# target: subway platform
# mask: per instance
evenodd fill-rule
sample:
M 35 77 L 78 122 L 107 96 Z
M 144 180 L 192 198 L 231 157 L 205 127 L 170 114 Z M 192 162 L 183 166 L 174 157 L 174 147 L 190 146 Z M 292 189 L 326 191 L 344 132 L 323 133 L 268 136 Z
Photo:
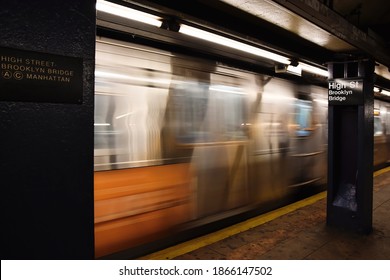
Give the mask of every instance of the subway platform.
M 313 260 L 390 260 L 390 166 L 374 173 L 373 217 L 373 231 L 367 235 L 344 231 L 326 226 L 326 191 L 306 199 L 224 229 L 218 231 L 140 258 L 159 260 L 165 259 L 184 260 Z

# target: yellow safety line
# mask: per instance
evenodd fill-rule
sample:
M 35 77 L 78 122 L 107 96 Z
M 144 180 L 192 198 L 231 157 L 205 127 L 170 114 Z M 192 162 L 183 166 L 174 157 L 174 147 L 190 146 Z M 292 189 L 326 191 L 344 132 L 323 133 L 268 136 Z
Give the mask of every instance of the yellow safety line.
M 200 248 L 224 239 L 231 236 L 250 229 L 275 219 L 283 215 L 287 214 L 305 206 L 316 202 L 317 201 L 326 197 L 326 191 L 325 191 L 310 197 L 302 200 L 264 214 L 247 220 L 245 221 L 220 230 L 185 242 L 165 249 L 140 258 L 143 260 L 155 260 L 172 259 L 176 257 Z
M 384 168 L 375 172 L 374 173 L 373 177 L 375 177 L 383 174 L 390 171 L 390 167 L 385 167 L 387 168 Z
M 310 197 L 261 215 L 236 224 L 209 234 L 190 240 L 151 254 L 138 258 L 141 260 L 163 260 L 172 259 L 176 257 L 214 243 L 239 233 L 263 224 L 270 221 L 301 208 L 312 204 L 326 197 L 327 191 L 322 192 Z M 390 171 L 390 166 L 381 170 L 374 172 L 373 176 L 375 177 Z

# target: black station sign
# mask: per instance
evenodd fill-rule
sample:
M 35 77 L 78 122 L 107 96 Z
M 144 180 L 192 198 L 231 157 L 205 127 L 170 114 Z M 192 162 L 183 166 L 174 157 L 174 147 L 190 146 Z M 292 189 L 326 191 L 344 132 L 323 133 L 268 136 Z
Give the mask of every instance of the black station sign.
M 329 80 L 328 85 L 328 97 L 329 105 L 361 105 L 364 103 L 363 92 L 363 80 L 359 79 L 336 79 L 332 80 Z
M 40 102 L 61 103 L 71 103 L 78 104 L 82 103 L 83 89 L 83 62 L 81 58 L 70 57 L 37 52 L 20 50 L 0 47 L 0 101 Z

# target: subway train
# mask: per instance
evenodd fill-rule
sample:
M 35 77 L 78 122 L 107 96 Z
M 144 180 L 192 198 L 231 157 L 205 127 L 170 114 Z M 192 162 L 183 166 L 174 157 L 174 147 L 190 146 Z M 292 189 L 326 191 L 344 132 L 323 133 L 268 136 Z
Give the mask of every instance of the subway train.
M 185 55 L 147 46 L 97 36 L 96 47 L 95 91 L 95 145 L 94 149 L 95 211 L 95 243 L 96 259 L 113 256 L 178 236 L 185 232 L 193 232 L 202 227 L 248 213 L 270 210 L 297 199 L 302 195 L 318 192 L 326 188 L 327 179 L 328 105 L 327 88 L 317 85 L 307 84 L 241 69 L 219 62 Z M 374 136 L 375 141 L 374 162 L 376 166 L 385 165 L 390 162 L 390 103 L 375 99 Z

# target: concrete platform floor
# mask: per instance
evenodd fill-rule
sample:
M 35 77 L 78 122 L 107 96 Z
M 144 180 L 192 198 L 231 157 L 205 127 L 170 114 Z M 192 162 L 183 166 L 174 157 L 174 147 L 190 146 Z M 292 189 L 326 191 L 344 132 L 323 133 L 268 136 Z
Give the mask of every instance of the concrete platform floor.
M 177 260 L 240 260 L 249 259 L 280 260 L 298 260 L 302 259 L 313 260 L 390 260 L 390 167 L 386 172 L 374 178 L 373 231 L 369 236 L 330 228 L 326 226 L 326 198 L 321 199 L 314 203 L 296 210 L 260 225 L 205 246 L 173 258 Z

